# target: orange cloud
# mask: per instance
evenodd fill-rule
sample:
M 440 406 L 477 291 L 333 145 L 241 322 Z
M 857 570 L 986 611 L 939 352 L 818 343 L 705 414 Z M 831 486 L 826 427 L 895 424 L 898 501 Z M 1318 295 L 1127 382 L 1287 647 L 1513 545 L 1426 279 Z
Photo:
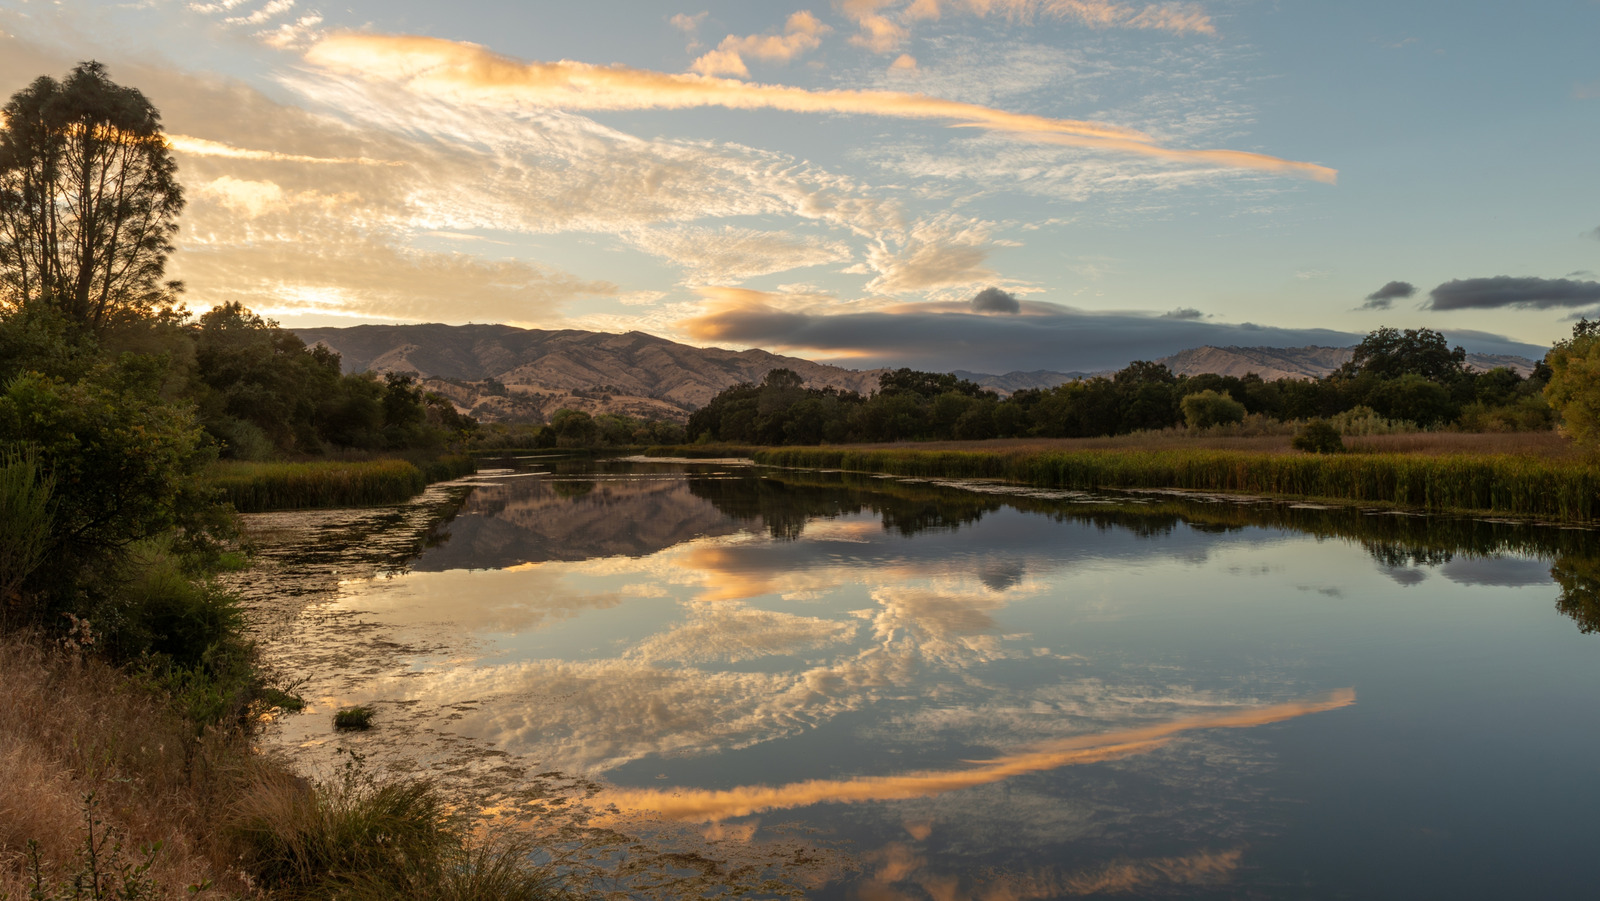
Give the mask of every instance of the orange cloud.
M 771 810 L 800 807 L 823 802 L 854 803 L 927 797 L 1001 781 L 1019 775 L 1115 759 L 1156 750 L 1186 731 L 1259 726 L 1344 707 L 1355 703 L 1354 689 L 1342 689 L 1322 700 L 1292 702 L 1229 714 L 1200 717 L 1094 735 L 1078 736 L 1037 746 L 1030 750 L 981 762 L 967 769 L 917 772 L 902 775 L 835 780 L 813 780 L 776 786 L 746 786 L 725 790 L 617 790 L 604 796 L 621 810 L 650 813 L 667 819 L 709 822 Z
M 1142 132 L 1104 123 L 1021 114 L 914 93 L 859 90 L 812 90 L 691 74 L 677 74 L 566 61 L 524 62 L 495 54 L 479 45 L 427 37 L 346 33 L 322 39 L 307 52 L 307 61 L 332 72 L 358 78 L 398 83 L 414 93 L 452 101 L 514 109 L 532 107 L 592 110 L 675 109 L 714 107 L 745 110 L 768 109 L 802 113 L 843 113 L 920 120 L 944 120 L 954 126 L 974 127 L 1027 139 L 1218 166 L 1277 172 L 1332 183 L 1338 172 L 1328 167 L 1252 153 L 1223 150 L 1188 150 L 1164 147 Z
M 183 135 L 167 135 L 167 142 L 173 150 L 190 155 L 256 161 L 290 162 L 318 164 L 346 164 L 388 166 L 400 166 L 404 163 L 360 157 L 320 157 L 241 148 L 225 143 Z
M 743 59 L 750 56 L 764 61 L 787 63 L 795 58 L 820 46 L 821 36 L 832 30 L 808 11 L 799 11 L 789 17 L 783 34 L 754 35 L 743 37 L 727 35 L 716 48 L 697 59 L 690 67 L 692 71 L 707 76 L 725 74 L 746 77 L 750 74 Z

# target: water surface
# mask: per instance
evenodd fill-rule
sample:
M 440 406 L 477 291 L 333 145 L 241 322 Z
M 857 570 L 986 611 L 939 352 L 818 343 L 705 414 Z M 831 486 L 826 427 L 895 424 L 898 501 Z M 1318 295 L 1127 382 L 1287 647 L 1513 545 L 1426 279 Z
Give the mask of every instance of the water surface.
M 325 706 L 364 700 L 413 718 L 381 740 L 403 743 L 425 733 L 595 781 L 618 829 L 665 824 L 727 850 L 825 848 L 827 866 L 785 871 L 815 897 L 936 899 L 1124 896 L 1198 898 L 1589 897 L 1600 870 L 1588 839 L 1600 821 L 1600 636 L 1595 636 L 1600 540 L 1589 530 L 1165 495 L 1043 492 L 712 464 L 532 460 L 481 474 L 461 511 L 410 566 L 344 580 L 335 601 L 313 612 L 350 642 L 385 641 L 384 665 L 348 658 L 337 681 L 322 680 Z M 289 731 L 306 746 L 329 739 L 325 723 L 309 718 Z

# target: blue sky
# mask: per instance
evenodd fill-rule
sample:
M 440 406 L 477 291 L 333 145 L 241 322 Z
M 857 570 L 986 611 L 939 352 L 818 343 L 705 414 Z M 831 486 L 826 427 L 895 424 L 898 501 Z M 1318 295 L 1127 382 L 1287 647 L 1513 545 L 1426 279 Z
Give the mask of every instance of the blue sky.
M 1199 344 L 1340 344 L 1381 325 L 1437 328 L 1474 350 L 1525 352 L 1569 333 L 1572 317 L 1600 309 L 1600 55 L 1600 1 L 1531 4 L 1088 0 L 824 0 L 818 3 L 315 3 L 305 0 L 103 3 L 0 0 L 0 92 L 95 57 L 163 110 L 190 200 L 173 265 L 195 308 L 237 299 L 289 326 L 432 321 L 645 331 L 692 343 L 763 347 L 856 366 L 888 364 L 993 371 L 1098 369 Z M 973 308 L 972 297 L 989 287 L 1016 301 Z

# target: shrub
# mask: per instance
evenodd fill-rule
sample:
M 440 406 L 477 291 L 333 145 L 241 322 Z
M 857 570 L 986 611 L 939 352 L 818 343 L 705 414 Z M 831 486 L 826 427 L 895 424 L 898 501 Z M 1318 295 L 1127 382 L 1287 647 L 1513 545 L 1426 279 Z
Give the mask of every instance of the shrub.
M 1417 425 L 1412 421 L 1385 418 L 1372 408 L 1364 405 L 1359 405 L 1331 416 L 1326 420 L 1343 436 L 1365 436 L 1413 433 L 1419 431 Z
M 1322 454 L 1339 453 L 1345 449 L 1339 430 L 1326 420 L 1316 419 L 1308 422 L 1293 436 L 1291 443 L 1294 448 L 1310 453 Z
M 1243 404 L 1232 399 L 1230 393 L 1207 390 L 1185 396 L 1179 404 L 1187 425 L 1191 429 L 1203 429 L 1218 425 L 1243 422 L 1247 411 Z
M 53 479 L 42 471 L 35 454 L 8 447 L 0 450 L 0 604 L 5 603 L 39 565 L 51 543 Z

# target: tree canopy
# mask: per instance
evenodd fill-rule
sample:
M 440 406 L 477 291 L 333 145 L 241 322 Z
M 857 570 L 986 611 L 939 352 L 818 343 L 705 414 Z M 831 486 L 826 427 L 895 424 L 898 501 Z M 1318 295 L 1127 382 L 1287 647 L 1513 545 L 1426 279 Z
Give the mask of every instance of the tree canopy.
M 97 332 L 121 314 L 140 314 L 162 305 L 179 286 L 161 283 L 184 201 L 174 161 L 162 133 L 159 114 L 140 91 L 112 83 L 100 62 L 80 63 L 62 82 L 44 75 L 9 99 L 0 133 L 0 304 L 13 310 L 40 303 L 54 306 L 78 327 Z

